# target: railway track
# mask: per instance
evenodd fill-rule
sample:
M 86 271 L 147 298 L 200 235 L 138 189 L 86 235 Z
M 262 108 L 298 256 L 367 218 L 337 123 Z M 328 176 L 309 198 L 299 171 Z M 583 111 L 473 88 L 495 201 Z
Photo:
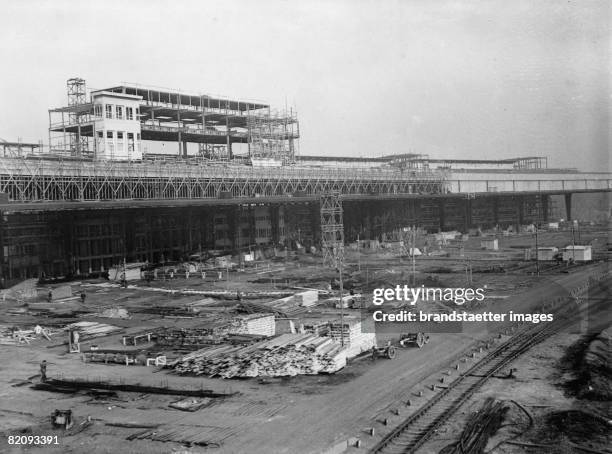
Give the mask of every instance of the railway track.
M 405 420 L 384 438 L 370 451 L 374 454 L 381 454 L 414 453 L 435 434 L 436 430 L 451 416 L 490 378 L 514 360 L 537 344 L 558 332 L 565 327 L 572 325 L 576 320 L 576 315 L 564 310 L 556 314 L 554 322 L 524 327 L 511 338 L 458 377 L 426 404 Z

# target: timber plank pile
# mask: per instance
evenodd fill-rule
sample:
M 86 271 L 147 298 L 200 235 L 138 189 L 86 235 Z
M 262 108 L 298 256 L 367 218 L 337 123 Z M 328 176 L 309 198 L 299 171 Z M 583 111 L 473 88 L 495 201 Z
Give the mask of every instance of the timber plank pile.
M 229 322 L 229 326 L 227 328 L 229 334 L 247 334 L 267 336 L 274 336 L 275 332 L 275 319 L 274 314 L 257 313 L 259 314 L 254 314 L 244 315 L 236 317 Z
M 205 375 L 210 377 L 233 378 L 293 376 L 300 375 L 312 375 L 320 373 L 333 373 L 346 366 L 346 351 L 339 343 L 328 337 L 323 337 L 311 334 L 284 334 L 273 339 L 248 346 L 236 346 L 226 345 L 202 349 L 185 356 L 174 364 L 175 371 L 180 374 Z
M 127 437 L 128 440 L 139 439 L 147 439 L 164 442 L 171 442 L 196 445 L 210 447 L 220 447 L 224 441 L 236 435 L 240 431 L 230 428 L 207 426 L 174 425 L 152 430 L 148 430 L 144 432 L 138 432 Z
M 73 331 L 77 331 L 80 333 L 81 339 L 86 339 L 105 336 L 119 332 L 123 331 L 123 328 L 111 325 L 100 323 L 88 321 L 83 321 L 67 325 L 64 329 L 67 331 L 71 330 Z

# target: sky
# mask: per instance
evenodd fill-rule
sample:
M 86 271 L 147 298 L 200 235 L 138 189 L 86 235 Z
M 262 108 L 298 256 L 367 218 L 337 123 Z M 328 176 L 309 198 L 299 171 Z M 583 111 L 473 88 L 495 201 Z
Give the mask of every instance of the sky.
M 128 82 L 242 99 L 266 101 L 280 108 L 291 106 L 298 110 L 301 136 L 298 148 L 303 155 L 374 156 L 409 152 L 427 154 L 433 158 L 490 159 L 524 156 L 548 156 L 550 167 L 574 167 L 584 170 L 610 170 L 610 27 L 611 7 L 609 1 L 485 0 L 332 0 L 182 1 L 136 0 L 125 1 L 1 0 L 3 21 L 0 30 L 0 139 L 29 141 L 48 140 L 48 108 L 66 105 L 66 79 L 81 76 L 90 88 L 98 89 Z

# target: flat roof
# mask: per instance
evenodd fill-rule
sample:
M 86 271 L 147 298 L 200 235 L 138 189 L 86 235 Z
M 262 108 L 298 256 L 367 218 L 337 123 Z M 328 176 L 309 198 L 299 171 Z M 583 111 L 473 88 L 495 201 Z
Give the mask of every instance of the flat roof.
M 512 164 L 520 161 L 527 160 L 540 160 L 547 159 L 544 157 L 523 157 L 519 158 L 512 158 L 492 160 L 482 159 L 437 159 L 421 158 L 411 159 L 411 161 L 419 162 L 442 163 L 454 163 L 477 164 Z
M 135 100 L 143 100 L 142 96 L 123 93 L 113 92 L 105 90 L 97 90 L 91 92 L 92 97 L 101 96 L 108 96 L 116 98 L 121 98 Z
M 144 102 L 163 102 L 188 106 L 199 107 L 203 106 L 215 108 L 222 108 L 239 111 L 256 110 L 271 107 L 267 104 L 259 102 L 235 100 L 202 94 L 196 94 L 181 92 L 177 90 L 150 88 L 142 86 L 130 85 L 121 85 L 99 90 L 103 91 L 141 96 Z
M 297 157 L 298 160 L 305 161 L 326 161 L 357 162 L 388 162 L 388 160 L 384 158 L 380 157 L 379 158 L 373 157 L 360 157 L 338 156 L 328 156 L 306 155 L 302 155 Z
M 39 143 L 16 142 L 12 142 L 6 141 L 0 139 L 0 146 L 5 147 L 20 147 L 33 148 L 37 148 L 41 146 L 41 144 Z

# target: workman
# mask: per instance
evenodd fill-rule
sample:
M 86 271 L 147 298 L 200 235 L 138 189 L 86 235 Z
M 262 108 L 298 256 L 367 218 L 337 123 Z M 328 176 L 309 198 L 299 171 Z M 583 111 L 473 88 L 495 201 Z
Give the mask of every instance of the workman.
M 43 360 L 40 364 L 40 368 L 41 382 L 46 382 L 47 378 L 46 371 L 47 373 L 47 364 L 46 360 Z

